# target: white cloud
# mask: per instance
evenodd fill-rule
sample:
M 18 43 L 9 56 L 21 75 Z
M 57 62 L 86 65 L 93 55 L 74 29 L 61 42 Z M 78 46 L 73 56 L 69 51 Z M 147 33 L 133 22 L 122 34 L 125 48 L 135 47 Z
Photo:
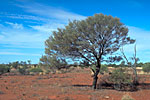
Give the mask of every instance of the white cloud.
M 21 24 L 9 22 L 4 22 L 7 24 L 11 25 L 11 27 L 13 27 L 15 29 L 23 29 L 23 25 Z
M 140 58 L 140 61 L 145 62 L 146 62 L 150 61 L 150 56 L 149 58 L 150 52 L 150 45 L 149 47 L 150 39 L 150 31 L 145 30 L 137 27 L 129 26 L 128 25 L 129 31 L 129 36 L 134 39 L 136 39 L 137 56 L 138 57 Z M 134 48 L 135 44 L 131 44 L 133 45 L 128 45 L 124 47 L 124 52 L 126 53 L 127 57 L 132 57 L 134 53 Z
M 0 52 L 0 55 L 16 55 L 29 56 L 42 56 L 39 54 L 35 54 L 25 53 L 13 52 Z
M 47 24 L 41 25 L 29 26 L 36 30 L 47 33 L 49 33 L 53 31 L 56 31 L 58 27 L 59 28 L 64 28 L 64 24 L 54 23 L 50 24 Z
M 4 22 L 7 24 L 11 26 L 11 27 L 0 25 L 0 44 L 2 44 L 6 47 L 10 47 L 29 48 L 44 48 L 44 41 L 50 36 L 51 32 L 57 29 L 58 28 L 63 28 L 66 23 L 68 23 L 68 19 L 72 20 L 75 19 L 83 19 L 87 17 L 81 15 L 70 12 L 65 11 L 61 9 L 56 8 L 43 5 L 39 4 L 34 2 L 35 3 L 30 4 L 18 5 L 16 6 L 23 8 L 26 12 L 31 13 L 33 14 L 31 15 L 27 15 L 11 14 L 5 13 L 6 17 L 8 17 L 14 19 L 23 19 L 23 21 L 27 21 L 27 20 L 24 19 L 29 19 L 28 21 L 30 21 L 34 20 L 39 21 L 37 20 L 42 21 L 42 23 L 41 25 L 37 24 L 33 25 L 29 24 L 25 24 L 30 27 L 31 27 L 30 29 L 26 27 L 23 26 L 23 24 L 19 24 L 15 22 Z M 2 16 L 0 17 L 5 17 L 3 16 Z M 13 29 L 11 28 L 12 26 L 13 28 Z M 39 15 L 37 16 L 34 15 Z M 1 15 L 3 15 L 2 13 Z
M 44 48 L 44 42 L 49 36 L 49 34 L 38 32 L 35 32 L 31 30 L 27 29 L 22 29 L 14 28 L 12 29 L 11 27 L 3 26 L 1 27 L 0 28 L 0 44 L 4 45 L 6 47 L 12 47 L 27 48 Z
M 136 39 L 137 49 L 137 50 L 141 51 L 150 50 L 150 45 L 149 47 L 150 39 L 150 31 L 149 31 L 139 28 L 131 26 L 129 26 L 129 34 L 131 37 Z
M 31 12 L 29 13 L 35 14 L 40 16 L 44 16 L 44 17 L 57 19 L 65 21 L 72 20 L 76 19 L 77 20 L 85 19 L 87 17 L 78 14 L 67 11 L 57 8 L 49 6 L 47 6 L 37 3 L 33 2 L 32 4 L 16 5 L 19 7 L 23 8 L 26 12 Z
M 5 17 L 13 19 L 19 19 L 26 20 L 30 20 L 34 21 L 32 20 L 39 21 L 44 21 L 45 22 L 49 20 L 47 18 L 43 18 L 38 16 L 29 15 L 21 14 L 16 14 L 4 13 L 0 13 L 0 17 Z

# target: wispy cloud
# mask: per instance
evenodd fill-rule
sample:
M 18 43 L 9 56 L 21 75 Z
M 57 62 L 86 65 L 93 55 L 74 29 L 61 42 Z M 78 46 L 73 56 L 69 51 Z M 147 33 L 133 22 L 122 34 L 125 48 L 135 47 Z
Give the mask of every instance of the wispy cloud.
M 24 29 L 17 28 L 13 28 L 9 27 L 2 25 L 4 26 L 0 26 L 0 42 L 1 46 L 2 44 L 6 46 L 7 47 L 13 47 L 28 48 L 44 48 L 44 42 L 46 39 L 47 37 L 48 39 L 49 34 L 39 32 L 35 32 L 29 29 L 24 28 Z
M 149 31 L 139 28 L 131 26 L 129 26 L 129 31 L 130 29 L 129 34 L 130 36 L 136 39 L 137 47 L 137 48 L 139 51 L 148 50 L 150 51 L 150 45 L 149 47 L 150 39 L 150 31 Z
M 136 39 L 137 56 L 138 57 L 140 58 L 140 61 L 149 62 L 150 60 L 150 56 L 149 58 L 150 52 L 150 45 L 149 47 L 150 39 L 150 31 L 145 30 L 137 27 L 132 26 L 128 26 L 129 30 L 129 36 L 134 39 Z M 124 51 L 128 57 L 132 57 L 134 53 L 134 48 L 135 44 L 131 44 L 133 45 L 128 45 L 124 47 Z
M 44 18 L 36 16 L 30 15 L 20 14 L 16 14 L 4 13 L 0 13 L 0 17 L 4 17 L 13 19 L 17 19 L 28 20 L 43 21 L 45 22 L 49 20 L 46 18 Z
M 53 24 L 48 23 L 48 24 L 39 25 L 31 26 L 30 27 L 41 32 L 49 33 L 53 31 L 56 31 L 57 28 L 64 28 L 64 25 L 66 24 L 56 23 L 51 23 Z
M 49 6 L 44 5 L 34 2 L 33 1 L 32 5 L 28 3 L 28 4 L 21 5 L 17 4 L 17 6 L 22 8 L 27 12 L 31 12 L 29 13 L 35 14 L 41 16 L 43 16 L 49 18 L 59 19 L 67 21 L 70 20 L 75 20 L 73 19 L 79 20 L 84 19 L 87 17 L 78 14 L 67 11 L 57 8 Z
M 1 12 L 0 17 L 5 17 L 13 19 L 21 19 L 23 20 L 21 24 L 19 24 L 15 22 L 4 22 L 7 24 L 11 26 L 12 27 L 3 26 L 5 25 L 0 26 L 0 43 L 3 44 L 8 44 L 7 46 L 25 47 L 40 48 L 44 48 L 44 41 L 48 38 L 52 31 L 54 31 L 58 28 L 63 28 L 68 22 L 68 20 L 72 20 L 76 19 L 79 20 L 84 19 L 87 17 L 78 14 L 61 9 L 49 6 L 47 6 L 34 2 L 30 3 L 26 3 L 21 1 L 17 1 L 22 3 L 18 4 L 15 5 L 18 7 L 23 8 L 23 9 L 26 13 L 30 13 L 29 15 L 17 14 L 2 13 Z M 41 21 L 40 23 L 32 25 L 30 23 L 36 21 Z M 30 24 L 26 23 L 26 26 L 30 26 L 27 28 L 27 27 L 24 26 L 25 22 L 24 24 L 25 21 L 29 23 Z M 28 29 L 29 27 L 30 27 L 30 29 Z M 32 45 L 33 44 L 35 45 Z
M 6 24 L 11 25 L 11 27 L 15 28 L 16 29 L 23 29 L 23 25 L 21 24 L 9 22 L 5 22 Z
M 0 55 L 14 55 L 27 56 L 42 56 L 39 54 L 35 54 L 31 53 L 33 54 L 29 53 L 25 53 L 13 52 L 0 52 Z

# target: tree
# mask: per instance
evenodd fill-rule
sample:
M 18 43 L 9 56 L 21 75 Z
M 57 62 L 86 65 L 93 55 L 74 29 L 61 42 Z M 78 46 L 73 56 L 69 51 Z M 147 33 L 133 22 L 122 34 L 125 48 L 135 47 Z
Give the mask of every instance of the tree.
M 28 64 L 31 65 L 31 60 L 27 60 Z
M 10 71 L 10 67 L 4 64 L 0 64 L 0 75 L 1 75 Z
M 134 80 L 133 78 L 133 82 L 135 85 L 139 84 L 138 80 L 137 69 L 136 71 L 137 63 L 139 60 L 139 58 L 135 55 L 137 55 L 136 52 L 136 45 L 135 43 L 134 49 L 134 53 L 132 57 L 129 58 L 132 60 L 129 60 L 126 56 L 124 52 L 123 47 L 120 49 L 122 54 L 122 56 L 126 62 L 128 66 L 132 68 L 134 77 L 133 76 Z
M 13 68 L 17 69 L 19 65 L 19 61 L 14 62 L 10 63 L 10 64 Z
M 74 59 L 78 59 L 84 61 L 88 61 L 89 64 L 95 64 L 96 66 L 96 71 L 94 71 L 93 84 L 93 88 L 96 89 L 96 87 L 98 76 L 101 66 L 101 62 L 105 61 L 107 60 L 106 55 L 110 55 L 117 51 L 121 46 L 128 44 L 134 43 L 134 40 L 129 37 L 128 36 L 128 29 L 123 23 L 122 24 L 118 18 L 101 14 L 96 14 L 93 16 L 91 16 L 84 20 L 79 21 L 75 20 L 71 22 L 66 26 L 62 29 L 58 28 L 57 31 L 54 31 L 52 36 L 49 37 L 45 42 L 46 47 L 45 50 L 47 60 L 49 56 L 54 54 L 59 57 L 65 57 L 66 59 L 70 58 L 74 60 Z

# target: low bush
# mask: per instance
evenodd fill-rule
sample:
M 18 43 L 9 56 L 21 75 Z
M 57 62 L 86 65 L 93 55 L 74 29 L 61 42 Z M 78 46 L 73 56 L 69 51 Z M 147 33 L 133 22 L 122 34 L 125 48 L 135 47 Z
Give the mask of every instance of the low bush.
M 128 95 L 124 95 L 121 100 L 135 100 L 133 98 Z
M 0 64 L 0 75 L 6 73 L 10 71 L 10 67 L 3 64 Z
M 108 70 L 107 65 L 101 65 L 100 74 L 104 74 L 106 72 L 107 74 Z M 96 67 L 97 66 L 93 65 L 91 67 L 92 70 L 96 71 Z
M 27 67 L 28 66 L 23 66 L 19 68 L 18 67 L 18 71 L 23 75 L 24 75 L 28 74 Z
M 102 73 L 106 72 L 107 74 L 108 70 L 108 66 L 106 65 L 101 65 L 100 73 Z
M 40 68 L 33 68 L 28 71 L 30 72 L 42 72 L 44 71 Z
M 144 69 L 142 69 L 144 72 L 149 73 L 150 71 L 150 63 L 146 63 L 141 67 Z
M 129 74 L 125 72 L 125 69 L 119 68 L 117 69 L 115 69 L 112 73 L 109 78 L 109 81 L 114 84 L 114 89 L 119 90 L 123 90 L 127 87 L 125 86 L 131 86 L 133 82 L 132 83 L 132 78 L 130 74 L 129 76 Z

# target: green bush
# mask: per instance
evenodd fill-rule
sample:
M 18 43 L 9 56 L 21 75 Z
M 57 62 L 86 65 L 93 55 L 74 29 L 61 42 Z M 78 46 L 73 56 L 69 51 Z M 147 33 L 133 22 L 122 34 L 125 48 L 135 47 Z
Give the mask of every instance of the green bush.
M 10 67 L 3 64 L 0 64 L 0 75 L 6 73 L 10 71 Z
M 107 65 L 101 65 L 100 73 L 108 72 L 108 68 Z
M 44 71 L 40 68 L 33 68 L 28 71 L 30 72 L 42 72 Z
M 58 70 L 67 66 L 67 64 L 66 60 L 60 57 L 57 57 L 54 53 L 53 55 L 47 56 L 42 56 L 42 58 L 40 60 L 40 65 L 45 66 L 49 66 L 51 70 L 52 69 L 53 70 L 54 69 L 58 69 Z
M 108 70 L 107 65 L 103 65 L 102 63 L 100 70 L 100 72 L 102 75 L 105 71 L 107 74 Z M 95 71 L 96 71 L 96 66 L 94 65 L 92 65 L 91 68 L 92 69 Z
M 150 72 L 150 63 L 145 63 L 142 67 L 144 72 L 148 72 L 146 73 Z
M 109 81 L 114 84 L 114 89 L 119 90 L 125 89 L 125 86 L 129 86 L 132 85 L 132 80 L 131 76 L 127 73 L 125 73 L 125 69 L 119 68 L 117 69 L 115 69 L 112 73 L 109 78 Z
M 27 74 L 28 73 L 27 68 L 27 66 L 23 66 L 19 68 L 18 67 L 18 71 L 23 75 Z

